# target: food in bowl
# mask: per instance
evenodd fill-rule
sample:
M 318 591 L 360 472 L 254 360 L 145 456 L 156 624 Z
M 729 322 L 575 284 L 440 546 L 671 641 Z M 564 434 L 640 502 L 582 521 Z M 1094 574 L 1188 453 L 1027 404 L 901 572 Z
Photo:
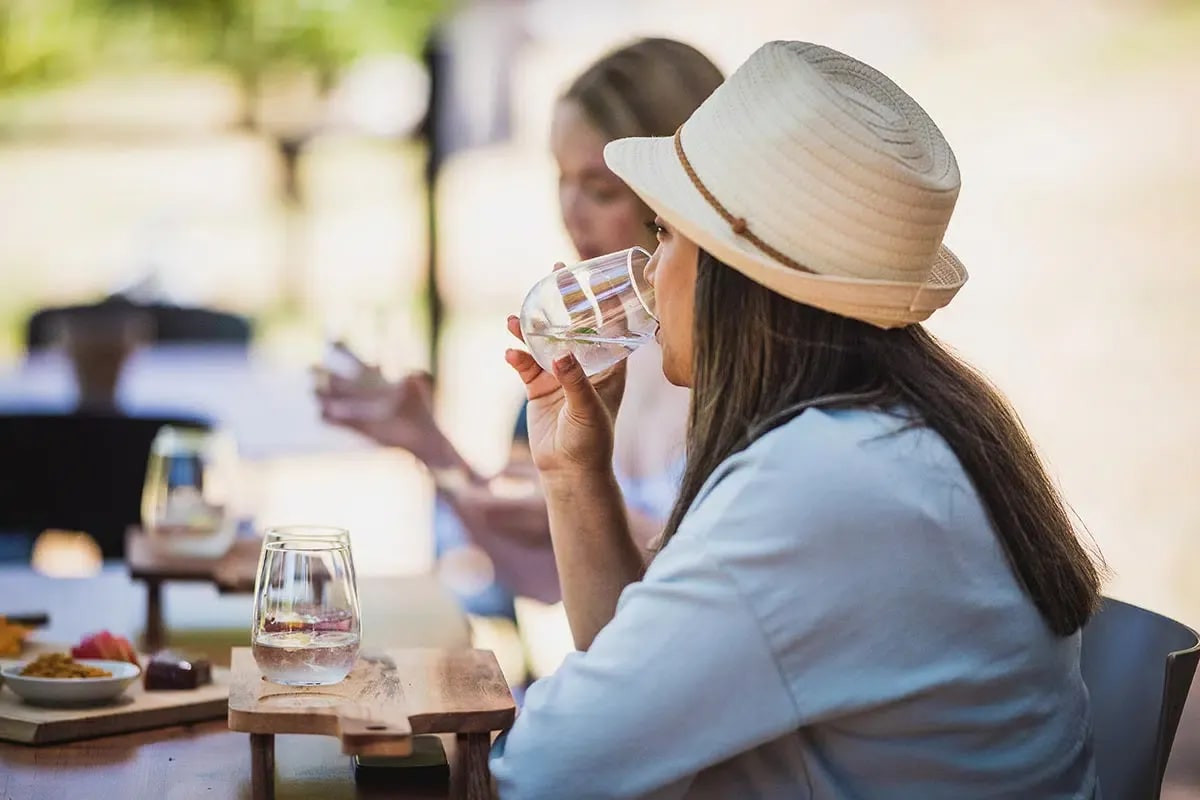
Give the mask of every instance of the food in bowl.
M 11 690 L 28 704 L 44 706 L 75 706 L 100 704 L 112 701 L 123 693 L 142 674 L 139 667 L 125 661 L 81 659 L 73 659 L 65 654 L 57 653 L 42 657 L 32 662 L 11 664 L 0 668 L 6 690 Z M 77 666 L 90 669 L 77 671 Z
M 41 655 L 24 666 L 20 672 L 21 677 L 51 678 L 60 679 L 85 678 L 103 678 L 112 677 L 112 672 L 96 667 L 78 663 L 71 656 L 61 653 L 50 653 Z
M 0 657 L 12 657 L 20 655 L 26 638 L 32 630 L 28 627 L 9 623 L 4 617 L 0 615 Z

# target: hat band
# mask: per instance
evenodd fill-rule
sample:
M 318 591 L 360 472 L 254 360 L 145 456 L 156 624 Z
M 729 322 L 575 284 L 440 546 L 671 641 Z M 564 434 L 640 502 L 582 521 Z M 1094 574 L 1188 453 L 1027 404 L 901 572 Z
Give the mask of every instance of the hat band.
M 730 226 L 735 235 L 746 240 L 767 256 L 791 268 L 808 273 L 813 273 L 813 271 L 797 262 L 762 240 L 751 231 L 745 218 L 733 214 L 720 203 L 699 177 L 687 157 L 682 144 L 681 136 L 682 126 L 674 134 L 674 145 L 677 156 L 684 170 L 696 189 L 706 201 Z

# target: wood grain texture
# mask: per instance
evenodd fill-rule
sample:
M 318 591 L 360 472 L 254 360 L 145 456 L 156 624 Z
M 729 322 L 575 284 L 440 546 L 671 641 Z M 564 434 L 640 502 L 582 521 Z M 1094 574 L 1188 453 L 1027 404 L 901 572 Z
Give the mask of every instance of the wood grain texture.
M 194 690 L 148 692 L 143 689 L 140 678 L 113 702 L 102 706 L 82 708 L 46 708 L 27 704 L 8 688 L 0 689 L 0 739 L 28 744 L 43 744 L 90 738 L 204 720 L 219 719 L 226 714 L 230 677 L 228 670 L 214 668 L 214 683 Z
M 490 735 L 471 732 L 470 734 L 458 734 L 457 764 L 451 784 L 451 797 L 455 800 L 493 800 L 496 796 L 488 762 L 490 747 Z
M 251 791 L 253 800 L 274 800 L 275 792 L 275 736 L 270 734 L 250 734 L 251 770 Z
M 312 733 L 338 736 L 334 721 L 339 706 L 366 707 L 348 716 L 368 714 L 365 718 L 399 725 L 398 714 L 403 714 L 414 734 L 455 733 L 488 733 L 509 728 L 515 716 L 515 704 L 493 653 L 485 650 L 390 649 L 380 653 L 364 652 L 350 676 L 338 685 L 315 687 L 286 687 L 263 680 L 249 648 L 233 649 L 229 721 L 232 730 L 262 733 Z
M 111 800 L 115 798 L 147 798 L 151 800 L 248 800 L 253 796 L 250 736 L 230 731 L 223 720 L 40 747 L 0 743 L 0 798 L 7 800 Z M 341 753 L 337 740 L 318 736 L 276 736 L 274 749 L 276 797 L 288 800 L 446 800 L 448 787 L 414 779 L 408 770 L 395 770 L 394 778 L 368 786 L 355 784 L 352 760 Z M 457 764 L 454 736 L 441 737 L 451 766 L 451 781 Z
M 263 678 L 249 648 L 235 648 L 232 657 L 232 683 L 229 701 L 228 723 L 231 729 L 254 734 L 302 734 L 332 736 L 341 739 L 344 752 L 357 755 L 402 756 L 411 753 L 411 729 L 400 680 L 393 663 L 380 658 L 361 657 L 346 680 L 327 686 L 286 686 L 270 682 Z
M 494 654 L 489 651 L 465 649 L 455 650 L 408 649 L 387 651 L 387 656 L 394 660 L 397 670 L 404 678 L 403 687 L 410 720 L 415 734 L 454 733 L 489 733 L 509 728 L 515 717 L 515 703 Z

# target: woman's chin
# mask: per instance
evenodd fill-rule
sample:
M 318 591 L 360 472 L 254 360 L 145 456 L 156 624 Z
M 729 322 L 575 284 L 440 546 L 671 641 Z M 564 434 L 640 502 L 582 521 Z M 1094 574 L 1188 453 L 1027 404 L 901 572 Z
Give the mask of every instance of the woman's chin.
M 663 375 L 669 383 L 675 386 L 683 388 L 691 388 L 690 370 L 684 370 L 677 367 L 675 359 L 671 358 L 669 353 L 664 349 L 663 353 L 662 368 Z

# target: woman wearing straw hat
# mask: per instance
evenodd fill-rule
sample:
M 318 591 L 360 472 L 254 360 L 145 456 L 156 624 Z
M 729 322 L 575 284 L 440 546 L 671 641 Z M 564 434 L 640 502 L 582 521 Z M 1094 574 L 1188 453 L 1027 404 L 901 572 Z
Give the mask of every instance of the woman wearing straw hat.
M 942 134 L 914 100 L 878 71 L 841 53 L 802 42 L 773 42 L 756 51 L 671 138 L 619 140 L 606 147 L 606 161 L 657 215 L 658 248 L 646 271 L 655 289 L 665 376 L 692 389 L 686 473 L 661 549 L 647 569 L 631 544 L 611 466 L 612 424 L 624 381 L 620 365 L 591 383 L 569 355 L 548 374 L 519 349 L 506 356 L 528 387 L 531 448 L 545 488 L 567 611 L 578 649 L 553 676 L 532 686 L 515 727 L 498 742 L 491 760 L 502 798 L 1092 798 L 1097 796 L 1087 698 L 1079 670 L 1079 631 L 1098 603 L 1098 572 L 1016 416 L 988 382 L 946 350 L 919 324 L 953 299 L 967 273 L 942 241 L 960 187 L 956 161 Z

